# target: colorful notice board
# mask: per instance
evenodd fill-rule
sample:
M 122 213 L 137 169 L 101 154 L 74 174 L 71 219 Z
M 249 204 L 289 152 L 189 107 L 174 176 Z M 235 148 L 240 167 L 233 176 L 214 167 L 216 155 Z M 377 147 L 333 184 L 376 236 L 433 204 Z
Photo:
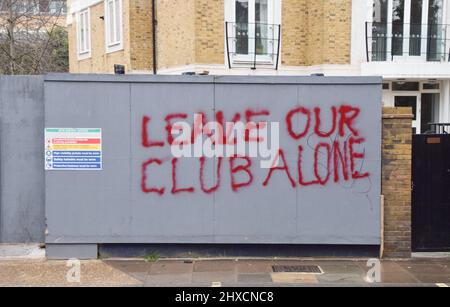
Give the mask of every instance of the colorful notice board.
M 45 170 L 102 170 L 103 166 L 102 161 L 102 130 L 99 128 L 45 128 Z

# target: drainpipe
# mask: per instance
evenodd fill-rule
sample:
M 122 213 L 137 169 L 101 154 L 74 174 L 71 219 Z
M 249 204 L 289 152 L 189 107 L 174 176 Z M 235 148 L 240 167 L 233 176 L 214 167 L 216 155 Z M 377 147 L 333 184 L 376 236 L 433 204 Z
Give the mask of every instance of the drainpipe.
M 157 36 L 156 38 L 157 33 L 156 29 L 157 25 L 156 10 L 156 0 L 152 0 L 152 41 L 153 61 L 153 74 L 156 75 L 157 73 Z

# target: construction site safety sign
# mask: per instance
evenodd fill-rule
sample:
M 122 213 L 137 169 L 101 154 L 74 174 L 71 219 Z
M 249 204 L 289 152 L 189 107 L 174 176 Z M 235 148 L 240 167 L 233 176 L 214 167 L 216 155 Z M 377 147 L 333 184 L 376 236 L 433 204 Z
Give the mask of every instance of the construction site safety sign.
M 100 128 L 45 128 L 45 170 L 102 170 L 102 132 Z

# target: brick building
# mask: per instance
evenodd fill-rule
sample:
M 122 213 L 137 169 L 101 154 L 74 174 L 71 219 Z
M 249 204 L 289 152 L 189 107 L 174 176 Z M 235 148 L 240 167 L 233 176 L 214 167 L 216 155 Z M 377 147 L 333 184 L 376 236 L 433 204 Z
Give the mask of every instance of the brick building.
M 156 63 L 158 73 L 165 74 L 206 71 L 216 74 L 306 74 L 342 68 L 328 67 L 328 65 L 349 65 L 351 49 L 351 22 L 352 0 L 331 1 L 257 0 L 244 1 L 222 0 L 157 0 L 154 13 L 157 24 L 155 31 L 155 42 L 153 42 L 152 0 L 129 1 L 125 0 L 106 1 L 84 0 L 69 1 L 71 14 L 68 23 L 70 30 L 71 54 L 71 72 L 113 72 L 113 64 L 124 64 L 128 73 L 151 73 Z M 120 12 L 117 21 L 120 26 L 117 30 L 123 37 L 115 48 L 109 48 L 111 35 L 105 35 L 106 29 L 115 27 L 116 21 L 111 19 L 105 5 L 115 12 L 116 8 Z M 80 49 L 80 33 L 85 31 L 87 47 Z M 153 53 L 153 43 L 157 47 Z
M 429 129 L 428 122 L 450 122 L 450 73 L 449 50 L 450 32 L 447 25 L 450 18 L 448 0 L 207 0 L 71 0 L 69 4 L 68 24 L 70 36 L 70 71 L 74 73 L 113 73 L 115 64 L 124 65 L 126 73 L 146 73 L 173 74 L 206 72 L 217 75 L 307 75 L 312 74 L 365 76 L 380 75 L 385 79 L 383 100 L 386 106 L 408 106 L 413 108 L 415 115 L 413 127 L 417 133 L 425 132 Z

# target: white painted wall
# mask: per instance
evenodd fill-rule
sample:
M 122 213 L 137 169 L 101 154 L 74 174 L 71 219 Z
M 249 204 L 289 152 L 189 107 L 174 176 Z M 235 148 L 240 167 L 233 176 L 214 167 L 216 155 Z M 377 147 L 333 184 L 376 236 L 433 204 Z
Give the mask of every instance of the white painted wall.
M 440 122 L 446 123 L 450 123 L 450 80 L 447 80 L 442 83 L 442 88 L 441 92 L 440 103 L 439 112 Z
M 365 28 L 366 22 L 370 22 L 372 18 L 372 14 L 373 0 L 352 0 L 352 13 L 351 48 L 351 65 L 359 65 L 366 61 L 366 37 Z
M 403 62 L 363 62 L 361 65 L 361 75 L 366 76 L 382 76 L 386 79 L 406 78 L 419 79 L 450 79 L 450 62 L 410 62 L 407 61 Z

